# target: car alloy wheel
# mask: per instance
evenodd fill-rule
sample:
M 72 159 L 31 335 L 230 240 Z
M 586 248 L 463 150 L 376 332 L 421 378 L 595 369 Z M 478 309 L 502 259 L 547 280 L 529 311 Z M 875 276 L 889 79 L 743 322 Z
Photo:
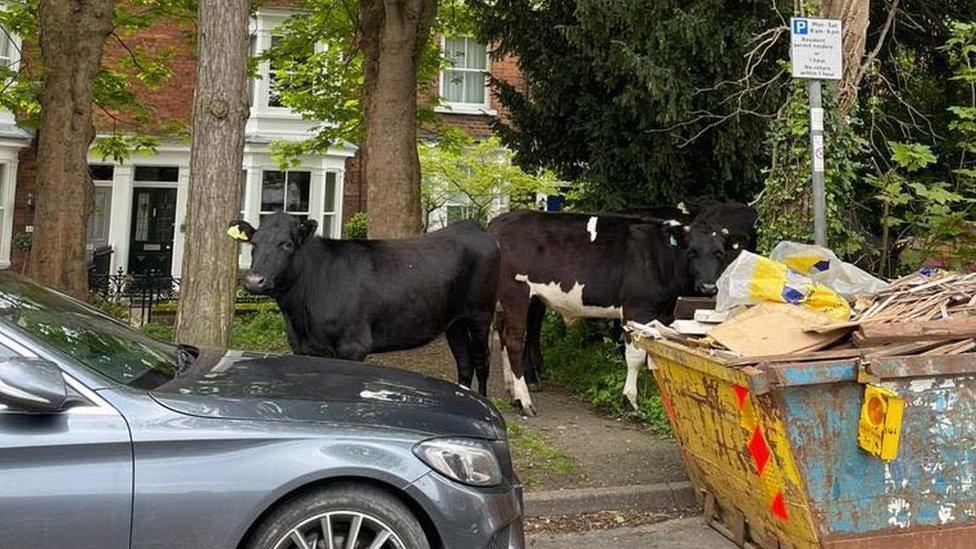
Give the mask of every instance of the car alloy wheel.
M 375 517 L 357 511 L 332 511 L 306 519 L 283 536 L 274 547 L 278 549 L 407 549 L 394 530 Z

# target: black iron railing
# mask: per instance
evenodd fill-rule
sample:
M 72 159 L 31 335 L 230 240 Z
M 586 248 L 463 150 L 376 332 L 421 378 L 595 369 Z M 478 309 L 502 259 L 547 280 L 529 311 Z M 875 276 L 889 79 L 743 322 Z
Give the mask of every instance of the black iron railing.
M 89 290 L 106 301 L 127 305 L 130 310 L 131 318 L 141 324 L 151 323 L 154 309 L 169 302 L 175 304 L 180 292 L 180 279 L 162 272 L 151 271 L 147 273 L 131 274 L 120 268 L 115 274 L 103 274 L 89 273 Z M 250 292 L 239 284 L 235 292 L 235 303 L 254 303 L 268 300 L 268 298 Z

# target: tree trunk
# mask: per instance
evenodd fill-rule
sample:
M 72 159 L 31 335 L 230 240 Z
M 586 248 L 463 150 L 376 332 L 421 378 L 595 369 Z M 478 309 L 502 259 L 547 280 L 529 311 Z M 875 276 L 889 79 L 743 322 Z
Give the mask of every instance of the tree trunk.
M 185 228 L 186 232 L 179 302 L 174 339 L 178 342 L 204 347 L 226 347 L 229 341 L 234 309 L 234 295 L 237 267 L 237 243 L 225 235 L 229 222 L 239 216 L 245 126 L 249 110 L 246 95 L 249 0 L 198 0 L 198 64 L 193 109 L 190 183 Z
M 870 0 L 824 0 L 822 7 L 822 17 L 833 19 L 841 19 L 843 28 L 843 61 L 844 67 L 843 78 L 838 84 L 838 110 L 839 118 L 844 119 L 856 102 L 859 87 L 862 77 L 861 65 L 866 51 L 866 39 L 869 22 Z
M 416 234 L 421 231 L 420 168 L 417 146 L 417 79 L 419 60 L 427 40 L 431 23 L 436 10 L 437 0 L 360 0 L 363 23 L 361 39 L 364 56 L 365 85 L 364 89 L 365 141 L 366 156 L 365 173 L 369 222 L 370 238 L 389 238 Z
M 39 134 L 36 190 L 37 200 L 33 223 L 34 228 L 30 275 L 35 279 L 79 297 L 87 296 L 87 270 L 85 255 L 88 216 L 91 205 L 93 189 L 88 172 L 88 151 L 95 134 L 92 116 L 94 83 L 101 64 L 104 42 L 112 31 L 114 0 L 41 0 L 38 9 L 39 40 L 44 71 L 40 100 L 43 109 Z

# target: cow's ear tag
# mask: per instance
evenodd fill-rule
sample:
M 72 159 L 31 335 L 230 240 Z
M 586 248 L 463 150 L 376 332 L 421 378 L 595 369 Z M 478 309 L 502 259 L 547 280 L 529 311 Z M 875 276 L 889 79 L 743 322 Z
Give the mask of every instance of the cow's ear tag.
M 678 246 L 678 242 L 675 236 L 672 234 L 673 235 L 669 235 L 669 245 L 672 247 L 676 247 Z
M 244 242 L 248 242 L 248 237 L 240 228 L 237 224 L 233 224 L 227 229 L 227 233 L 232 239 Z

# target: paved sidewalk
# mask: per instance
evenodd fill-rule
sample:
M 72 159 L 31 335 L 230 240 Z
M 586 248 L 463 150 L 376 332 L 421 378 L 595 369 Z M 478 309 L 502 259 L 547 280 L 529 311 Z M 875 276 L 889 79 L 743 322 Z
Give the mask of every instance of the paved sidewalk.
M 530 489 L 540 491 L 583 488 L 644 486 L 687 481 L 677 446 L 673 440 L 662 440 L 655 437 L 646 429 L 627 421 L 620 421 L 590 410 L 576 397 L 550 386 L 546 391 L 532 395 L 540 416 L 529 419 L 522 418 L 508 406 L 501 406 L 507 419 L 540 438 L 580 464 L 578 470 L 562 475 L 549 475 L 539 467 L 527 472 L 537 480 Z M 444 338 L 439 338 L 429 345 L 409 351 L 371 355 L 368 361 L 394 366 L 448 380 L 456 380 L 456 367 Z M 489 396 L 506 398 L 501 365 L 501 352 L 496 346 L 492 352 Z M 525 464 L 516 456 L 516 466 Z
M 735 549 L 735 545 L 703 523 L 701 517 L 693 517 L 672 520 L 650 525 L 631 528 L 621 528 L 583 533 L 561 534 L 553 536 L 549 534 L 536 534 L 527 538 L 528 549 L 577 549 L 581 547 L 598 547 L 602 549 Z

